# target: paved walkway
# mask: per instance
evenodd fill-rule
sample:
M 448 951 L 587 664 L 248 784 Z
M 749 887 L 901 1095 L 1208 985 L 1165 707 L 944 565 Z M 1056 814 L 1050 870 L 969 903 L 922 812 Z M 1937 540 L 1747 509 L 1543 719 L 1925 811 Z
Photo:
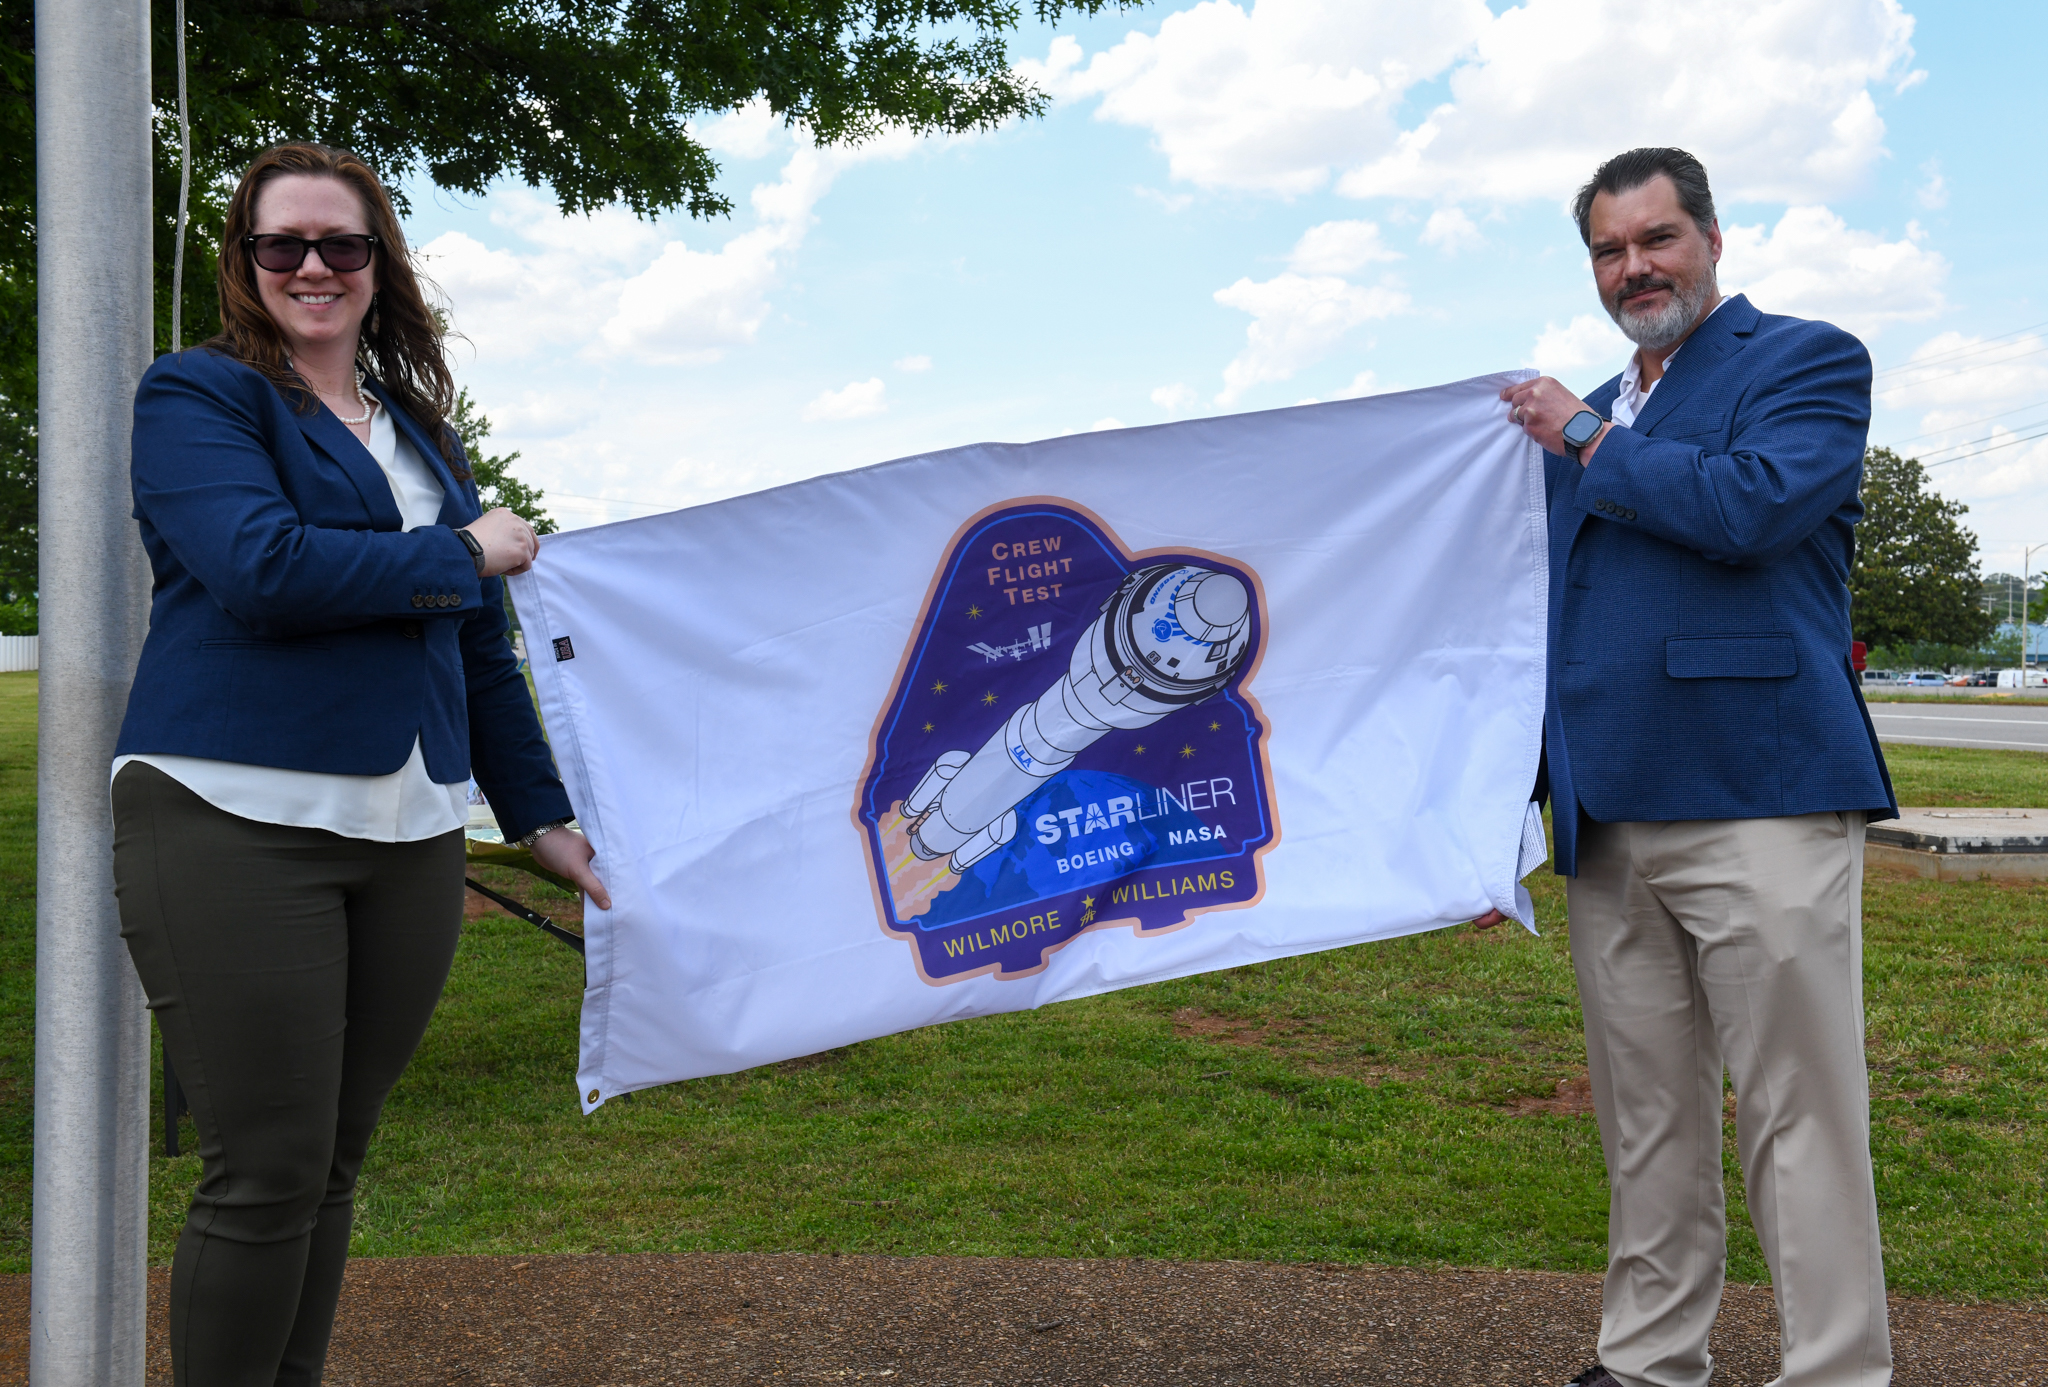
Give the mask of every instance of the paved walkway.
M 1119 1387 L 1380 1384 L 1555 1387 L 1591 1358 L 1598 1313 L 1597 1277 L 1538 1273 L 1430 1272 L 1318 1265 L 739 1255 L 376 1259 L 352 1263 L 327 1375 L 328 1387 L 650 1387 L 654 1384 L 885 1383 L 890 1387 Z M 1895 1299 L 1892 1310 L 1898 1387 L 2048 1387 L 2048 1313 Z M 1730 1287 L 1716 1335 L 1716 1387 L 1761 1387 L 1776 1371 L 1775 1320 L 1766 1288 Z M 27 1277 L 0 1278 L 0 1382 L 25 1382 Z M 162 1341 L 164 1274 L 152 1277 L 152 1385 L 170 1382 Z

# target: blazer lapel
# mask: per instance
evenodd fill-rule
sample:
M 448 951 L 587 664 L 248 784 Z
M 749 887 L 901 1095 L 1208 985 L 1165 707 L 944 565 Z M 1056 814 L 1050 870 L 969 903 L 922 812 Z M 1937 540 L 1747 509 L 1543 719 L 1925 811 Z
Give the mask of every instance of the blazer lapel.
M 331 460 L 347 475 L 362 497 L 376 531 L 396 531 L 402 528 L 402 519 L 387 477 L 361 441 L 330 411 L 317 402 L 310 414 L 292 410 L 295 421 L 311 445 Z
M 372 378 L 365 381 L 388 411 L 398 429 L 428 466 L 443 489 L 444 501 L 440 516 L 442 523 L 465 524 L 475 517 L 468 503 L 466 488 L 455 478 L 437 443 L 429 439 L 424 429 L 404 410 L 397 405 L 388 391 Z
M 1761 314 L 1740 293 L 1718 308 L 1680 348 L 1675 359 L 1632 424 L 1633 431 L 1647 434 L 1683 400 L 1697 382 L 1709 375 L 1722 361 L 1743 349 Z

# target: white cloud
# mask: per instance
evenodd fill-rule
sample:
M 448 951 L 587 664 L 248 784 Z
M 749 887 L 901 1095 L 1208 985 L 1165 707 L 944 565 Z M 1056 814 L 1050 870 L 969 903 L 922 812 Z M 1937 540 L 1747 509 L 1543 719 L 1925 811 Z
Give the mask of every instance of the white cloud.
M 1116 430 L 1126 427 L 1120 420 L 1112 416 L 1100 419 L 1091 424 L 1088 431 L 1092 432 Z
M 851 420 L 880 414 L 886 411 L 885 382 L 878 377 L 851 383 L 839 390 L 822 392 L 804 407 L 800 416 L 806 422 Z
M 1054 40 L 1044 61 L 1022 69 L 1062 99 L 1098 98 L 1097 117 L 1148 129 L 1178 181 L 1294 196 L 1337 182 L 1347 195 L 1512 201 L 1564 198 L 1623 143 L 1680 145 L 1702 157 L 1728 200 L 1816 201 L 1854 185 L 1883 153 L 1884 126 L 1870 89 L 1910 86 L 1913 21 L 1897 0 L 1737 0 L 1643 11 L 1638 0 L 1526 0 L 1495 17 L 1481 0 L 1256 0 L 1252 5 L 1206 0 L 1091 56 L 1070 36 Z M 1411 87 L 1449 75 L 1450 98 L 1404 128 L 1397 113 Z
M 1301 236 L 1289 258 L 1289 268 L 1306 275 L 1347 274 L 1374 262 L 1400 260 L 1402 255 L 1383 244 L 1378 225 L 1369 221 L 1332 221 L 1313 226 Z
M 1453 206 L 1437 209 L 1431 214 L 1420 236 L 1422 243 L 1434 246 L 1445 255 L 1455 255 L 1463 250 L 1475 249 L 1484 245 L 1484 238 L 1467 214 L 1460 208 Z
M 765 157 L 783 145 L 791 136 L 782 119 L 776 116 L 766 99 L 756 99 L 713 120 L 700 130 L 692 131 L 705 145 L 716 152 L 738 158 L 753 159 Z
M 1920 167 L 1927 180 L 1916 193 L 1916 199 L 1923 208 L 1935 210 L 1945 207 L 1948 200 L 1948 188 L 1938 159 L 1931 159 Z
M 2034 333 L 1989 340 L 1952 331 L 1932 336 L 1901 363 L 1881 369 L 1874 383 L 1879 402 L 1888 408 L 1929 410 L 1921 425 L 1931 431 L 1960 423 L 1967 417 L 1981 416 L 2001 405 L 2048 396 L 2048 341 Z
M 1245 346 L 1224 370 L 1224 386 L 1216 402 L 1232 406 L 1252 385 L 1288 379 L 1299 369 L 1321 359 L 1351 329 L 1367 321 L 1390 316 L 1408 306 L 1408 295 L 1387 286 L 1361 287 L 1334 276 L 1305 276 L 1289 272 L 1259 283 L 1245 278 L 1215 293 L 1215 301 L 1251 314 L 1254 320 L 1247 329 Z
M 1402 0 L 1259 0 L 1249 12 L 1229 0 L 1209 0 L 1163 19 L 1156 36 L 1137 32 L 1087 61 L 1075 39 L 1056 38 L 1044 63 L 1022 63 L 1021 70 L 1060 97 L 1099 97 L 1098 118 L 1149 128 L 1176 178 L 1206 187 L 1252 188 L 1287 195 L 1309 192 L 1327 183 L 1333 166 L 1349 161 L 1361 142 L 1384 146 L 1396 133 L 1392 112 L 1411 83 L 1443 68 L 1484 29 L 1489 17 L 1483 0 L 1447 0 L 1421 5 Z
M 919 354 L 899 358 L 892 363 L 895 369 L 907 373 L 922 373 L 930 370 L 932 366 L 931 356 Z
M 755 223 L 714 248 L 699 249 L 621 209 L 569 218 L 523 190 L 501 195 L 492 218 L 524 247 L 488 247 L 459 231 L 445 234 L 422 248 L 428 268 L 448 297 L 454 325 L 494 359 L 524 356 L 540 348 L 622 357 L 652 364 L 703 364 L 753 341 L 772 311 L 771 296 L 815 220 L 814 209 L 842 170 L 868 159 L 899 157 L 917 144 L 915 137 L 895 132 L 851 148 L 820 150 L 802 142 L 793 149 L 777 182 L 757 185 L 749 195 Z M 713 132 L 748 115 L 745 109 L 713 124 Z
M 1524 364 L 1556 378 L 1597 367 L 1602 373 L 1602 379 L 1625 366 L 1633 345 L 1605 314 L 1580 314 L 1563 327 L 1547 323 Z
M 1170 413 L 1180 413 L 1193 408 L 1199 401 L 1199 392 L 1184 383 L 1177 383 L 1159 387 L 1150 392 L 1150 399 L 1158 407 Z
M 1142 199 L 1153 203 L 1170 215 L 1183 211 L 1192 204 L 1194 199 L 1192 194 L 1170 194 L 1142 185 L 1136 185 L 1132 190 L 1135 195 Z
M 1379 384 L 1375 372 L 1369 369 L 1358 373 L 1350 383 L 1333 393 L 1332 399 L 1353 399 L 1387 392 L 1388 387 Z
M 1826 207 L 1791 207 L 1768 233 L 1763 226 L 1724 228 L 1725 247 L 1718 277 L 1725 293 L 1743 292 L 1764 312 L 1825 319 L 1868 340 L 1890 324 L 1929 318 L 1946 306 L 1941 288 L 1950 267 L 1945 258 L 1924 246 L 1924 233 L 1909 223 L 1905 239 L 1885 242 L 1878 234 L 1854 230 Z

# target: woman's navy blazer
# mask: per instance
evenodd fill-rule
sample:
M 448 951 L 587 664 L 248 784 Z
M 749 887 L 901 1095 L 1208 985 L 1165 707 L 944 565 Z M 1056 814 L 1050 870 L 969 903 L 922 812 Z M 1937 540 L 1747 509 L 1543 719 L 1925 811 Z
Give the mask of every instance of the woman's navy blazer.
M 430 778 L 445 785 L 476 776 L 509 839 L 571 812 L 508 640 L 501 579 L 481 579 L 455 528 L 479 518 L 480 500 L 472 481 L 456 479 L 434 438 L 372 381 L 371 388 L 445 490 L 439 524 L 405 532 L 388 480 L 365 446 L 324 405 L 299 414 L 261 374 L 232 358 L 199 348 L 159 358 L 145 374 L 136 396 L 132 450 L 134 512 L 153 572 L 152 618 L 115 754 L 172 754 L 315 772 L 382 776 L 401 769 L 418 740 Z

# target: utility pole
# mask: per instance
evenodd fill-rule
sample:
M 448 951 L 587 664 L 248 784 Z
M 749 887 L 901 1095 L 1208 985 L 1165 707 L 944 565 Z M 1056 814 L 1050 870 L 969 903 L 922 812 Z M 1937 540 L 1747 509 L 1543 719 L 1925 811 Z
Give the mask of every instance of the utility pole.
M 38 900 L 30 1380 L 34 1387 L 140 1387 L 144 1374 L 149 1083 L 147 1014 L 141 989 L 119 933 L 112 888 L 109 783 L 112 753 L 147 624 L 149 576 L 130 508 L 128 473 L 133 393 L 153 349 L 150 33 L 148 0 L 35 0 L 39 413 L 40 679 L 38 746 Z
M 2048 547 L 2048 541 L 2023 549 L 2023 572 L 2019 603 L 2019 616 L 2017 626 L 2020 639 L 2020 660 L 2022 687 L 2025 687 L 2025 672 L 2030 663 L 2029 656 L 2028 599 L 2031 554 Z

